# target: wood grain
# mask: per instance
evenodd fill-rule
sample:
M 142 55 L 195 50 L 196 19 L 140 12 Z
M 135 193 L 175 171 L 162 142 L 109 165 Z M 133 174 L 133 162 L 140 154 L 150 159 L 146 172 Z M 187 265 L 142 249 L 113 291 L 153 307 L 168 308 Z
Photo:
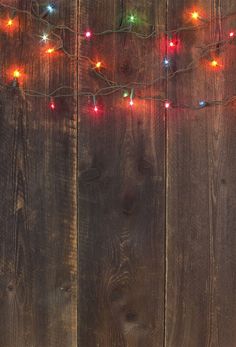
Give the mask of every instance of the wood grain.
M 122 100 L 122 92 L 112 95 L 98 98 L 99 103 L 105 106 L 103 114 L 95 116 L 90 105 L 91 99 L 81 99 L 81 106 L 79 140 L 79 296 L 78 310 L 79 322 L 78 330 L 80 347 L 143 346 L 162 346 L 164 333 L 164 227 L 165 213 L 164 204 L 165 200 L 164 191 L 165 187 L 164 168 L 165 141 L 164 130 L 164 110 L 155 102 L 141 102 L 136 97 L 133 111 L 126 100 Z M 155 40 L 141 40 L 128 34 L 113 34 L 94 37 L 93 41 L 81 43 L 81 56 L 102 60 L 105 66 L 104 73 L 114 80 L 124 83 L 132 81 L 149 81 L 162 71 L 160 60 L 160 49 Z M 165 7 L 162 2 L 158 3 L 142 1 L 101 1 L 81 1 L 81 32 L 90 27 L 95 33 L 110 29 L 115 29 L 124 24 L 125 18 L 131 11 L 137 11 L 142 18 L 142 22 L 147 33 L 153 28 L 146 24 L 165 25 Z M 87 60 L 81 58 L 80 85 L 82 90 L 97 90 L 105 85 L 92 73 Z M 163 96 L 165 90 L 165 83 L 154 87 L 136 91 L 139 95 L 156 92 L 157 88 Z M 143 31 L 143 26 L 134 29 Z M 155 55 L 150 54 L 151 50 L 156 51 Z
M 0 347 L 57 347 L 76 346 L 77 325 L 76 320 L 76 271 L 77 267 L 76 240 L 76 171 L 77 155 L 76 148 L 77 142 L 76 109 L 72 98 L 58 98 L 56 111 L 52 113 L 48 107 L 49 98 L 28 97 L 22 89 L 31 89 L 47 93 L 61 85 L 74 86 L 76 82 L 75 73 L 75 64 L 61 53 L 56 61 L 41 54 L 39 39 L 35 34 L 44 29 L 26 13 L 20 16 L 20 30 L 13 34 L 0 33 L 1 83 L 8 84 L 9 88 L 1 91 L 0 102 L 0 156 L 1 164 L 0 187 L 1 196 L 0 205 Z M 61 1 L 54 19 L 76 29 L 77 21 L 76 1 Z M 19 89 L 12 89 L 8 73 L 12 66 L 23 67 L 26 77 Z M 71 52 L 75 52 L 76 44 L 74 35 L 64 33 L 66 48 Z M 31 11 L 31 1 L 9 1 L 8 4 L 26 11 Z M 1 16 L 7 16 L 7 11 L 1 9 Z M 42 0 L 41 5 L 46 6 Z
M 93 113 L 93 98 L 84 96 L 78 97 L 78 93 L 98 90 L 107 86 L 94 72 L 91 63 L 101 59 L 103 73 L 112 80 L 122 83 L 149 81 L 165 74 L 162 63 L 168 42 L 162 37 L 143 39 L 127 33 L 112 33 L 94 36 L 90 41 L 78 34 L 89 28 L 95 33 L 122 27 L 128 14 L 136 13 L 141 21 L 133 27 L 135 31 L 148 34 L 155 28 L 171 30 L 191 24 L 187 20 L 193 5 L 191 0 L 102 0 L 56 1 L 57 12 L 49 19 L 54 23 L 67 25 L 73 30 L 61 29 L 56 32 L 63 38 L 64 50 L 49 58 L 43 54 L 43 47 L 35 33 L 44 32 L 44 25 L 31 17 L 28 12 L 41 10 L 46 3 L 23 0 L 11 0 L 6 3 L 25 11 L 20 16 L 19 30 L 12 34 L 0 29 L 0 80 L 1 84 L 0 105 L 0 347 L 187 347 L 234 347 L 236 339 L 235 327 L 236 317 L 236 259 L 236 216 L 236 162 L 236 129 L 235 104 L 219 105 L 197 110 L 182 108 L 181 105 L 197 104 L 201 100 L 221 100 L 236 94 L 235 73 L 236 42 L 225 45 L 216 45 L 216 49 L 199 61 L 194 69 L 179 73 L 169 80 L 135 88 L 134 107 L 130 107 L 127 99 L 122 99 L 122 91 L 97 97 L 99 113 Z M 172 58 L 171 72 L 181 69 L 200 56 L 205 45 L 224 39 L 228 32 L 236 27 L 236 15 L 225 15 L 236 12 L 236 5 L 234 0 L 199 0 L 196 5 L 209 20 L 202 29 L 178 32 L 178 50 Z M 53 113 L 48 106 L 50 98 L 28 96 L 26 90 L 35 90 L 45 94 L 59 87 L 72 96 L 55 98 L 56 109 Z M 25 77 L 19 88 L 13 88 L 9 72 L 16 65 L 24 69 Z M 161 102 L 140 99 L 144 95 L 157 95 L 172 102 L 170 109 L 165 111 Z M 222 67 L 213 72 L 208 62 L 214 56 L 221 61 Z M 0 7 L 0 23 L 9 14 L 5 7 Z M 79 62 L 71 56 L 79 52 Z
M 197 347 L 201 346 L 214 347 L 229 347 L 235 345 L 235 335 L 233 327 L 236 321 L 235 300 L 235 241 L 234 235 L 235 225 L 235 180 L 233 179 L 235 171 L 235 112 L 233 106 L 223 106 L 209 107 L 198 111 L 178 109 L 172 109 L 168 116 L 167 151 L 167 231 L 166 332 L 166 346 Z M 226 45 L 211 53 L 221 60 L 223 67 L 215 72 L 209 67 L 210 56 L 198 64 L 196 70 L 178 75 L 168 83 L 168 96 L 178 104 L 196 104 L 200 100 L 220 100 L 235 94 L 235 86 L 232 76 L 236 74 L 233 62 L 235 51 L 235 45 Z M 179 69 L 200 56 L 202 46 L 225 38 L 231 26 L 235 27 L 235 17 L 220 19 L 225 15 L 236 10 L 235 4 L 231 1 L 202 1 L 197 3 L 198 9 L 203 9 L 211 21 L 203 30 L 181 34 L 181 49 L 176 58 L 176 69 Z M 185 25 L 183 14 L 186 9 L 191 9 L 192 1 L 175 1 L 169 0 L 168 5 L 168 30 Z

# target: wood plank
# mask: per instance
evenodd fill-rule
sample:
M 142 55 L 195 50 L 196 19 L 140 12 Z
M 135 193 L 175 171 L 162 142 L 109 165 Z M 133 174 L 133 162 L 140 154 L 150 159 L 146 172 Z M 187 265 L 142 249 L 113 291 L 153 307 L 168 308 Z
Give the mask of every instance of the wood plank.
M 78 316 L 79 347 L 150 346 L 162 346 L 164 333 L 164 265 L 165 177 L 164 173 L 165 137 L 164 108 L 155 101 L 141 101 L 137 96 L 160 93 L 163 97 L 165 90 L 165 83 L 160 83 L 155 86 L 137 89 L 133 109 L 128 104 L 128 100 L 122 100 L 121 91 L 108 96 L 97 97 L 98 106 L 103 105 L 104 113 L 93 114 L 93 98 L 80 97 L 79 162 L 79 293 Z M 81 92 L 95 91 L 108 85 L 104 82 L 98 79 L 91 68 L 90 60 L 101 59 L 105 66 L 101 71 L 111 79 L 125 84 L 131 81 L 151 81 L 164 71 L 160 62 L 161 46 L 156 38 L 143 40 L 126 33 L 113 34 L 99 36 L 95 35 L 89 42 L 84 39 L 81 43 L 80 78 Z M 142 18 L 141 25 L 134 28 L 148 35 L 154 27 L 165 25 L 165 1 L 153 2 L 141 1 L 101 1 L 91 2 L 81 0 L 81 31 L 90 28 L 95 34 L 110 29 L 114 30 L 125 24 L 125 17 L 133 11 Z M 149 53 L 155 50 L 156 55 Z M 153 27 L 147 24 L 152 23 Z
M 235 182 L 234 178 L 235 168 L 235 132 L 236 126 L 233 107 L 218 105 L 199 110 L 173 108 L 168 112 L 167 201 L 168 208 L 167 219 L 167 285 L 166 318 L 166 346 L 198 347 L 203 346 L 235 346 L 235 336 L 234 328 L 236 320 L 235 297 L 235 242 L 234 232 L 235 228 Z M 233 63 L 235 52 L 235 45 L 227 45 L 223 48 L 219 44 L 219 50 L 211 53 L 221 60 L 224 67 L 213 72 L 208 63 L 201 61 L 196 70 L 176 75 L 168 84 L 169 98 L 178 104 L 196 105 L 199 100 L 220 100 L 236 93 L 234 80 L 235 70 Z M 229 0 L 222 2 L 200 0 L 198 5 L 212 21 L 202 30 L 180 33 L 181 49 L 175 60 L 177 69 L 182 68 L 201 55 L 200 47 L 225 38 L 231 25 L 235 27 L 235 16 L 221 21 L 220 17 L 236 10 L 235 4 Z M 189 2 L 170 0 L 168 6 L 168 30 L 187 25 L 182 14 L 188 9 Z
M 20 23 L 19 30 L 11 34 L 1 31 L 0 36 L 1 84 L 10 86 L 1 88 L 0 139 L 1 174 L 0 179 L 0 302 L 0 346 L 9 347 L 65 347 L 77 345 L 76 298 L 76 271 L 77 267 L 76 250 L 76 166 L 77 158 L 76 154 L 77 138 L 75 105 L 72 97 L 55 99 L 56 109 L 53 113 L 49 108 L 49 97 L 29 97 L 27 90 L 34 90 L 46 94 L 65 84 L 76 89 L 75 63 L 61 52 L 50 58 L 40 53 L 42 49 L 38 35 L 49 27 L 29 14 L 33 10 L 30 1 L 7 1 L 7 6 L 17 7 L 16 15 Z M 61 1 L 52 20 L 56 23 L 65 24 L 75 29 L 77 20 L 76 1 Z M 22 67 L 26 76 L 19 89 L 14 89 L 8 73 L 14 65 Z M 76 51 L 75 35 L 66 31 L 58 33 L 62 35 L 66 43 L 65 48 L 72 53 Z M 1 7 L 1 19 L 12 13 L 7 7 Z M 45 1 L 39 1 L 40 6 L 45 6 Z M 18 10 L 24 11 L 19 14 Z

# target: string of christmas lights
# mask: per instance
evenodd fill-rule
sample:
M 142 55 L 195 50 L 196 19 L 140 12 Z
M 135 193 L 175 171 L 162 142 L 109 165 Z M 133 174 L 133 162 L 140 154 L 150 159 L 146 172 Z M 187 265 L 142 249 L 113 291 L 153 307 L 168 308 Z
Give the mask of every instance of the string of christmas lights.
M 170 80 L 180 73 L 184 73 L 196 69 L 204 59 L 209 66 L 216 71 L 221 69 L 221 64 L 218 58 L 212 57 L 210 53 L 215 51 L 219 46 L 223 47 L 228 44 L 235 42 L 236 35 L 236 31 L 231 30 L 223 40 L 210 43 L 202 47 L 198 47 L 201 51 L 198 58 L 179 70 L 172 71 L 172 58 L 170 59 L 169 55 L 163 58 L 163 75 L 156 78 L 148 82 L 139 82 L 135 81 L 124 84 L 111 80 L 105 73 L 105 64 L 101 61 L 94 61 L 88 57 L 74 54 L 72 54 L 65 49 L 63 39 L 58 33 L 58 31 L 68 31 L 80 37 L 81 41 L 89 41 L 103 35 L 118 34 L 130 34 L 142 39 L 147 39 L 166 36 L 166 41 L 167 51 L 177 49 L 179 45 L 179 39 L 175 37 L 183 31 L 192 31 L 206 28 L 209 24 L 214 22 L 218 18 L 206 18 L 199 12 L 195 10 L 189 11 L 188 21 L 195 23 L 167 31 L 162 27 L 157 27 L 148 34 L 141 33 L 135 30 L 135 26 L 139 26 L 143 23 L 136 14 L 129 14 L 124 21 L 124 25 L 115 30 L 106 30 L 102 32 L 96 33 L 89 29 L 82 33 L 80 33 L 65 25 L 56 25 L 51 23 L 47 18 L 56 15 L 58 9 L 54 3 L 50 3 L 44 6 L 41 11 L 35 11 L 32 6 L 31 11 L 19 9 L 13 6 L 0 2 L 0 7 L 12 12 L 1 22 L 0 29 L 13 32 L 19 29 L 17 23 L 17 16 L 24 14 L 46 26 L 45 32 L 38 34 L 39 42 L 45 44 L 45 54 L 51 56 L 60 51 L 73 60 L 87 60 L 90 65 L 90 69 L 93 74 L 108 86 L 101 88 L 95 92 L 87 91 L 82 91 L 74 94 L 72 86 L 61 86 L 48 93 L 22 88 L 21 79 L 23 72 L 18 67 L 12 71 L 12 78 L 10 87 L 15 88 L 21 88 L 22 92 L 27 96 L 34 97 L 45 97 L 50 99 L 49 107 L 53 112 L 56 108 L 56 99 L 61 97 L 78 96 L 84 96 L 92 98 L 94 112 L 99 113 L 99 106 L 97 102 L 97 97 L 106 96 L 116 93 L 122 93 L 122 98 L 128 98 L 130 107 L 135 106 L 135 99 L 146 100 L 154 100 L 164 104 L 165 109 L 174 108 L 183 108 L 196 110 L 216 105 L 228 105 L 236 100 L 236 96 L 234 95 L 223 100 L 200 100 L 196 104 L 188 105 L 180 105 L 159 96 L 141 96 L 137 93 L 140 89 L 149 87 L 154 85 L 159 81 Z M 9 85 L 0 84 L 0 89 L 9 88 Z M 221 18 L 225 20 L 229 16 L 235 15 L 236 13 L 231 13 Z

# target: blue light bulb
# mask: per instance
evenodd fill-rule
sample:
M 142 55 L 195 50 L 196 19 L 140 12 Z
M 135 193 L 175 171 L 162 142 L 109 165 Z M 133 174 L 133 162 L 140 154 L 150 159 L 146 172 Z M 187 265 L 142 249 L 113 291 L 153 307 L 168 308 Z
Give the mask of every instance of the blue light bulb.
M 199 106 L 202 107 L 202 108 L 207 106 L 207 102 L 203 100 L 201 101 L 199 101 Z
M 164 67 L 169 67 L 170 63 L 169 59 L 167 58 L 165 58 L 163 62 L 163 64 L 166 66 Z
M 55 9 L 55 6 L 53 4 L 49 4 L 47 7 L 47 9 L 49 13 L 53 13 Z

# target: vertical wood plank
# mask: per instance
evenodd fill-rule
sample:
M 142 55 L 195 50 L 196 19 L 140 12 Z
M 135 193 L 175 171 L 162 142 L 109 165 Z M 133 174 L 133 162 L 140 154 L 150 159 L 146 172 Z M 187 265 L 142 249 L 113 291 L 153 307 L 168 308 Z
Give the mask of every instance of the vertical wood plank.
M 92 109 L 93 102 L 91 98 L 81 97 L 79 141 L 79 292 L 78 315 L 79 347 L 150 346 L 162 346 L 164 333 L 164 243 L 165 197 L 164 156 L 165 152 L 164 109 L 154 101 L 142 101 L 138 98 L 134 98 L 134 106 L 131 110 L 127 100 L 122 100 L 122 91 L 106 96 L 97 97 L 98 106 L 103 105 L 104 111 L 96 116 Z M 150 81 L 162 73 L 160 41 L 152 38 L 144 40 L 127 33 L 112 33 L 105 35 L 94 35 L 89 42 L 85 40 L 81 41 L 80 78 L 81 92 L 96 91 L 108 85 L 98 79 L 91 67 L 91 61 L 100 60 L 104 63 L 103 73 L 110 79 L 123 83 L 135 81 Z M 95 1 L 81 0 L 81 32 L 89 28 L 95 33 L 116 29 L 124 25 L 126 16 L 134 11 L 141 19 L 141 25 L 133 28 L 142 33 L 150 33 L 152 29 L 165 26 L 165 2 L 127 1 Z M 156 86 L 137 89 L 136 94 L 156 95 L 157 91 L 163 96 L 165 92 L 165 83 L 160 83 Z M 155 55 L 149 53 L 155 51 Z
M 235 335 L 233 327 L 236 319 L 234 294 L 235 284 L 235 262 L 233 254 L 235 253 L 235 240 L 234 235 L 235 225 L 234 210 L 235 180 L 233 179 L 235 171 L 235 129 L 236 125 L 234 115 L 235 111 L 232 105 L 225 106 L 220 105 L 198 110 L 175 108 L 168 112 L 167 169 L 167 255 L 166 346 L 186 346 L 190 347 L 207 346 L 221 346 L 227 347 L 235 345 Z M 201 100 L 221 100 L 235 94 L 235 84 L 232 80 L 236 70 L 233 62 L 235 54 L 235 44 L 220 46 L 197 65 L 195 70 L 177 74 L 168 84 L 169 98 L 179 105 L 196 105 Z M 231 0 L 223 1 L 213 0 L 209 2 L 201 0 L 196 6 L 212 21 L 200 30 L 180 33 L 181 49 L 175 58 L 177 70 L 187 66 L 191 61 L 199 58 L 205 45 L 225 39 L 231 26 L 235 28 L 235 17 L 221 18 L 236 9 L 235 4 Z M 168 0 L 168 30 L 187 25 L 182 14 L 193 5 L 190 1 L 176 1 Z M 222 68 L 213 72 L 206 60 L 216 56 L 222 63 Z
M 76 225 L 76 176 L 77 150 L 76 109 L 73 101 L 74 97 L 55 97 L 56 110 L 52 113 L 49 108 L 49 97 L 28 96 L 31 90 L 47 94 L 61 86 L 67 86 L 63 92 L 68 92 L 76 88 L 76 63 L 61 51 L 53 57 L 49 58 L 42 52 L 43 47 L 38 36 L 49 27 L 36 18 L 32 18 L 33 6 L 32 2 L 20 0 L 18 1 L 8 1 L 7 6 L 0 6 L 2 20 L 13 12 L 8 6 L 17 7 L 15 21 L 19 21 L 19 30 L 11 34 L 1 30 L 0 35 L 1 82 L 0 109 L 0 152 L 1 164 L 0 187 L 0 305 L 1 309 L 0 320 L 0 346 L 9 347 L 65 347 L 77 345 L 76 297 L 76 272 L 77 268 L 76 247 L 77 234 Z M 44 19 L 59 24 L 64 24 L 76 30 L 77 16 L 76 1 L 61 1 L 56 3 L 56 11 L 53 17 Z M 19 89 L 12 88 L 12 82 L 9 73 L 13 66 L 19 66 L 24 70 L 25 78 Z M 76 49 L 75 35 L 67 30 L 56 31 L 65 41 L 65 49 L 74 54 Z M 45 2 L 39 1 L 40 11 L 45 7 Z
M 235 103 L 230 103 L 226 106 L 215 109 L 213 119 L 208 121 L 208 140 L 210 165 L 209 176 L 210 223 L 212 232 L 211 246 L 211 250 L 213 262 L 212 267 L 213 296 L 212 305 L 212 315 L 210 335 L 210 341 L 211 345 L 230 347 L 234 345 L 236 340 L 235 326 L 236 318 L 235 285 L 236 285 L 235 276 L 236 266 L 235 255 L 236 247 L 235 230 L 236 226 L 235 213 L 235 198 L 236 184 L 235 179 L 236 165 L 235 161 L 236 153 L 235 133 L 236 135 Z M 212 97 L 224 99 L 232 98 L 236 93 L 235 78 L 234 78 L 236 70 L 235 63 L 235 56 L 236 52 L 235 41 L 232 42 L 224 47 L 220 46 L 219 51 L 223 67 L 221 72 L 218 76 L 211 78 L 215 88 L 212 92 Z M 228 0 L 223 2 L 214 0 L 211 5 L 212 16 L 223 18 L 212 27 L 211 34 L 212 40 L 221 40 L 228 36 L 229 32 L 236 27 L 236 4 L 232 0 Z

